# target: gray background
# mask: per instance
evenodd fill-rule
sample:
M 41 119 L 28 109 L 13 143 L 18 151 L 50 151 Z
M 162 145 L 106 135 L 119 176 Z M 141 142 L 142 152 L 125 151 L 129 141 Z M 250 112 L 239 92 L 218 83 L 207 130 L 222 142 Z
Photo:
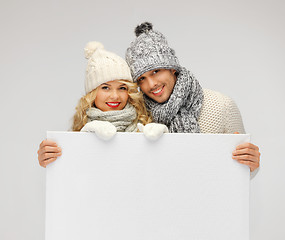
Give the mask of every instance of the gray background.
M 252 134 L 252 141 L 261 148 L 262 156 L 261 160 L 262 166 L 258 174 L 251 182 L 251 240 L 285 239 L 284 221 L 285 217 L 284 159 L 282 155 L 285 148 L 284 134 L 285 130 L 284 98 L 285 36 L 285 1 L 270 0 L 258 1 L 201 0 L 197 1 L 121 1 L 110 0 L 100 1 L 31 1 L 1 1 L 0 16 L 1 37 L 0 52 L 1 127 L 0 162 L 0 240 L 44 240 L 45 170 L 38 165 L 36 153 L 40 142 L 45 138 L 46 130 L 69 130 L 77 100 L 84 94 L 83 86 L 86 63 L 83 52 L 84 45 L 91 40 L 101 41 L 107 50 L 113 51 L 124 57 L 125 50 L 134 38 L 133 29 L 139 23 L 146 20 L 153 22 L 155 28 L 167 36 L 169 44 L 175 49 L 181 64 L 191 70 L 204 88 L 209 88 L 233 97 L 240 109 L 247 132 Z

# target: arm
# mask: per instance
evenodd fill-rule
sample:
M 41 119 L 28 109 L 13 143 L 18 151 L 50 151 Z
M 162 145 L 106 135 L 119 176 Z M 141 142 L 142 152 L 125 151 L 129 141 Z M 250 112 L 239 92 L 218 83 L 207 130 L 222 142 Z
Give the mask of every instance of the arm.
M 237 146 L 235 150 L 232 154 L 232 158 L 236 160 L 240 163 L 249 166 L 250 168 L 251 173 L 259 168 L 260 162 L 260 154 L 258 146 L 255 145 L 251 143 L 245 143 Z M 234 133 L 238 134 L 239 133 L 245 133 L 241 115 L 239 110 L 234 101 L 231 99 L 227 97 L 226 102 L 226 112 L 227 110 L 226 119 L 226 128 L 225 126 L 226 133 L 230 133 L 230 134 Z
M 58 145 L 54 142 L 50 140 L 43 140 L 40 145 L 39 148 L 38 153 L 38 159 L 40 166 L 45 167 L 52 162 L 53 162 L 58 158 L 56 157 L 61 156 L 62 152 L 61 148 L 57 146 Z

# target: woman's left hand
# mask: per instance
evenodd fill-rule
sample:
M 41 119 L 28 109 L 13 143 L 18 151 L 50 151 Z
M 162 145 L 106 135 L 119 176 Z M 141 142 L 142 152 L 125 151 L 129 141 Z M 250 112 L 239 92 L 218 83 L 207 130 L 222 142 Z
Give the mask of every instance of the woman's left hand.
M 93 120 L 93 121 L 86 123 L 84 127 L 81 130 L 81 132 L 94 132 L 99 138 L 104 140 L 107 141 L 113 138 L 115 135 L 117 131 L 116 127 L 111 123 L 107 121 L 105 121 Z
M 258 168 L 260 164 L 260 154 L 258 146 L 255 145 L 251 143 L 245 143 L 237 146 L 235 151 L 233 151 L 232 156 L 232 158 L 238 161 L 239 163 L 247 165 L 250 167 L 250 171 L 252 172 Z
M 167 126 L 163 124 L 155 123 L 149 123 L 144 126 L 143 124 L 139 123 L 138 122 L 137 126 L 140 131 L 144 133 L 145 137 L 150 140 L 155 141 L 159 139 L 163 134 L 163 133 L 167 133 L 169 132 Z

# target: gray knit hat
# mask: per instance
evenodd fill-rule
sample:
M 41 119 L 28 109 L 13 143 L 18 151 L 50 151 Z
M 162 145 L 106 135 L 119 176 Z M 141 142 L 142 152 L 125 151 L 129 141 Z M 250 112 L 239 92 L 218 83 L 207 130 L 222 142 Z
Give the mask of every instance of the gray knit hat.
M 135 31 L 136 37 L 135 41 L 131 42 L 130 47 L 126 51 L 126 61 L 130 67 L 132 76 L 135 82 L 138 77 L 148 71 L 156 69 L 174 69 L 179 72 L 180 66 L 178 60 L 173 49 L 169 47 L 166 39 L 163 34 L 159 32 L 152 29 L 152 24 L 148 22 L 145 22 L 136 27 Z

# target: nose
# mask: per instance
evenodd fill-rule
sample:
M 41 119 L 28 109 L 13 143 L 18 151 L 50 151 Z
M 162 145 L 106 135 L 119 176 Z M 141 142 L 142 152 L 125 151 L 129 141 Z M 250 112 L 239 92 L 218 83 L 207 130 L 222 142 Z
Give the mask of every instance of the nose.
M 112 92 L 111 90 L 111 93 L 110 98 L 113 100 L 118 100 L 119 97 L 118 92 L 115 88 Z
M 150 90 L 151 91 L 156 89 L 158 84 L 157 85 L 157 81 L 152 77 L 148 77 L 147 80 L 148 85 Z

